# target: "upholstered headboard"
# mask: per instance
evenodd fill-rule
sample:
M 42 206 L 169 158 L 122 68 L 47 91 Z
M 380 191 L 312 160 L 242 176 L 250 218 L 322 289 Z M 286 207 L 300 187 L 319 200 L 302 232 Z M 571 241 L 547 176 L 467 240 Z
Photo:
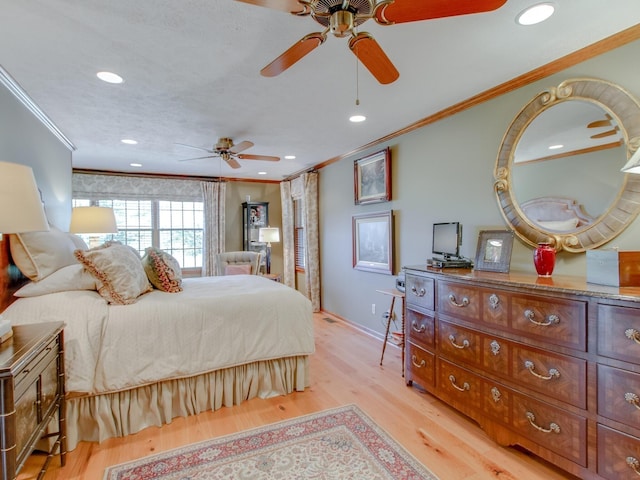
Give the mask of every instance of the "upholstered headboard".
M 540 226 L 548 230 L 570 231 L 592 223 L 594 219 L 584 211 L 583 206 L 573 199 L 564 197 L 539 197 L 520 204 L 523 213 L 526 217 Z

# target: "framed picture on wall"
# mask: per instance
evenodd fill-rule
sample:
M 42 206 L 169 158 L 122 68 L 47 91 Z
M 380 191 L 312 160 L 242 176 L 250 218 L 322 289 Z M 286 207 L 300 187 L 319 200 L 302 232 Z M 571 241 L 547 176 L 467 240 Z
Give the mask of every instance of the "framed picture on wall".
M 502 230 L 486 230 L 479 233 L 474 270 L 500 272 L 505 273 L 509 272 L 514 235 L 514 231 Z
M 390 211 L 353 215 L 352 222 L 353 256 L 353 269 L 393 275 L 393 213 Z
M 388 147 L 386 149 L 365 157 L 354 162 L 354 181 L 355 205 L 391 201 L 391 178 L 390 151 Z

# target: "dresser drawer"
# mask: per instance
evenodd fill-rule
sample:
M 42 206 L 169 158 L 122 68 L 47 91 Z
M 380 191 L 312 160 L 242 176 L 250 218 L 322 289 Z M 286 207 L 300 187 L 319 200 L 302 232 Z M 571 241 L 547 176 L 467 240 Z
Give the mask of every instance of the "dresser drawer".
M 512 422 L 513 426 L 518 433 L 539 445 L 576 463 L 585 467 L 587 466 L 587 419 L 516 392 L 512 392 L 513 398 L 513 415 Z
M 598 414 L 608 418 L 636 428 L 640 428 L 640 374 L 638 374 L 623 370 L 602 365 L 598 365 L 597 376 L 598 374 Z
M 516 331 L 525 335 L 530 338 L 538 339 L 553 344 L 567 347 L 586 352 L 586 303 L 582 301 L 547 297 L 539 297 L 531 295 L 522 295 L 512 294 L 511 299 L 511 328 Z
M 518 344 L 514 344 L 512 364 L 514 381 L 519 384 L 559 400 L 584 409 L 586 408 L 586 361 L 572 357 L 552 353 Z
M 476 366 L 480 365 L 482 343 L 481 345 L 481 335 L 473 330 L 468 329 L 440 320 L 438 324 L 438 340 L 439 352 L 443 355 L 453 360 L 466 362 Z
M 423 346 L 429 348 L 435 347 L 434 319 L 433 316 L 427 315 L 424 314 L 411 309 L 406 309 L 405 320 L 407 338 L 412 342 Z
M 407 371 L 406 376 L 407 380 L 414 381 L 425 387 L 435 387 L 435 358 L 434 354 L 414 344 L 409 342 L 406 347 L 406 361 L 405 363 Z
M 640 439 L 609 428 L 598 423 L 597 430 L 597 454 L 598 458 L 597 467 L 598 474 L 609 480 L 636 479 L 640 473 Z
M 473 321 L 480 321 L 481 306 L 480 299 L 480 291 L 475 287 L 454 283 L 438 281 L 438 303 L 437 308 L 440 313 L 444 313 L 453 316 Z
M 25 389 L 29 387 L 37 378 L 40 370 L 39 366 L 40 362 L 48 362 L 51 358 L 55 358 L 58 354 L 58 344 L 57 339 L 53 339 L 32 359 L 16 372 L 15 377 L 14 396 L 19 397 Z
M 461 411 L 471 414 L 478 411 L 482 406 L 482 386 L 483 382 L 482 378 L 463 368 L 439 357 L 437 361 L 438 379 L 438 391 L 442 394 Z
M 599 354 L 611 358 L 634 363 L 640 364 L 640 309 L 626 307 L 598 304 L 598 325 L 597 329 L 598 349 Z
M 435 283 L 433 279 L 410 275 L 406 275 L 405 280 L 405 299 L 407 304 L 416 306 L 430 310 L 434 310 L 434 287 Z

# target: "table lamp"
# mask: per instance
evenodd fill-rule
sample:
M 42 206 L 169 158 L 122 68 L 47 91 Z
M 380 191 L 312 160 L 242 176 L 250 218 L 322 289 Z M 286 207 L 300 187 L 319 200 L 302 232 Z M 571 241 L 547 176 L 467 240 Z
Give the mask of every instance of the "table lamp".
M 88 207 L 74 207 L 72 213 L 70 229 L 70 233 L 89 234 L 89 247 L 93 248 L 100 245 L 100 235 L 118 233 L 114 212 L 112 208 L 106 207 L 90 206 Z
M 3 233 L 20 233 L 36 231 L 48 231 L 49 227 L 39 190 L 36 184 L 32 169 L 26 165 L 4 162 L 0 162 L 0 241 Z M 9 320 L 3 320 L 0 314 L 0 343 L 11 337 L 13 332 Z
M 259 237 L 258 241 L 263 243 L 265 242 L 267 243 L 266 252 L 266 273 L 270 275 L 271 265 L 271 242 L 276 243 L 280 241 L 279 233 L 279 229 L 276 227 L 264 227 L 259 229 Z

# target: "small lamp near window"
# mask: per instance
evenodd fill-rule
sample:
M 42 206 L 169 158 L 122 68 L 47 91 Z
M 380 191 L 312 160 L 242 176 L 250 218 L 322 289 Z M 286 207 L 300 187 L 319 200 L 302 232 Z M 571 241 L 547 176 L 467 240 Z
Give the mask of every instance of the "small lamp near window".
M 624 166 L 621 170 L 622 172 L 629 173 L 640 174 L 640 146 L 639 146 L 629 160 Z
M 271 265 L 271 243 L 276 243 L 280 241 L 279 229 L 276 227 L 265 227 L 259 229 L 259 237 L 258 241 L 263 243 L 267 242 L 266 253 L 266 273 L 270 275 Z
M 118 232 L 114 213 L 112 208 L 104 207 L 91 206 L 89 207 L 74 207 L 72 213 L 70 229 L 71 233 L 89 234 L 89 247 L 94 248 L 100 244 L 100 234 L 110 234 Z

